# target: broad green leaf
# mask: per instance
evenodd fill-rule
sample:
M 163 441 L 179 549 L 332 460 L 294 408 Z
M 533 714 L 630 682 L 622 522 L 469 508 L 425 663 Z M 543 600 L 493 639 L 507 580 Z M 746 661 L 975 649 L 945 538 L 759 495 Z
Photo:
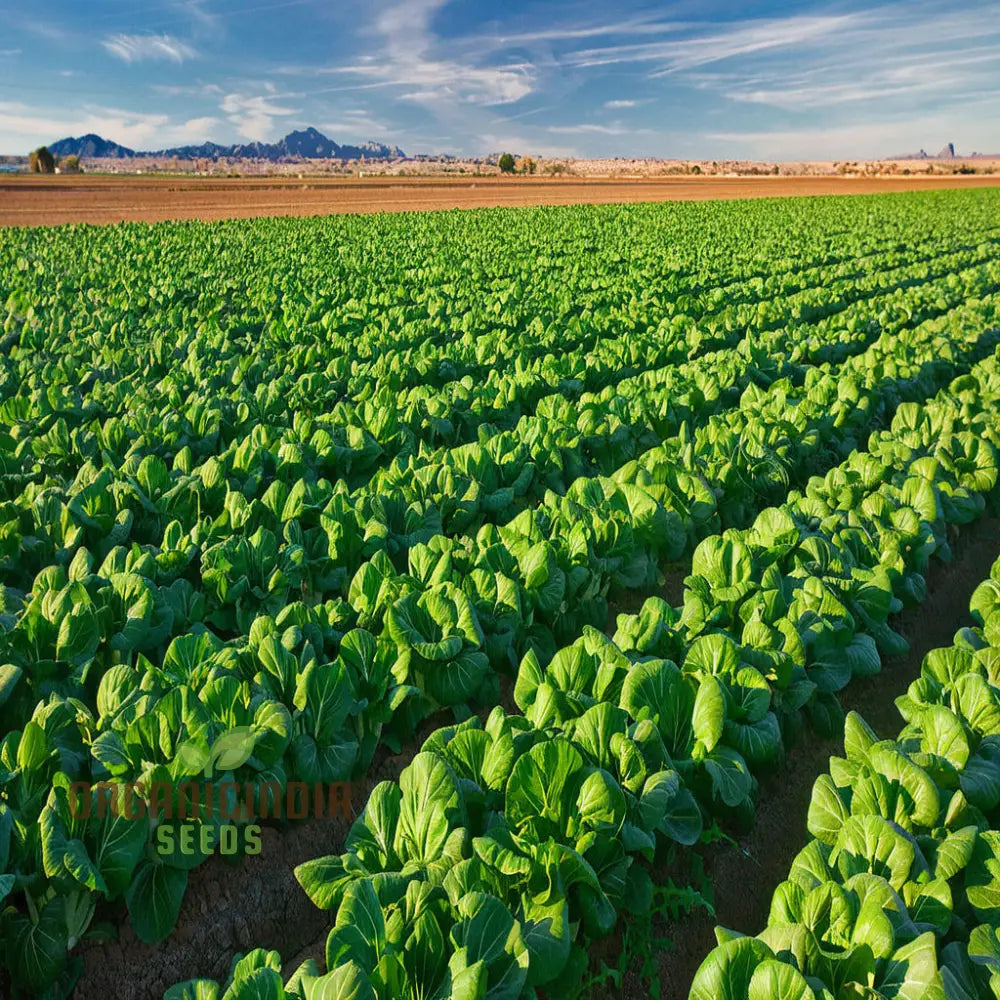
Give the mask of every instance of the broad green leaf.
M 174 929 L 187 883 L 187 871 L 148 861 L 136 868 L 132 882 L 126 891 L 125 897 L 132 925 L 138 937 L 147 944 L 156 944 L 163 939 Z
M 693 732 L 695 737 L 701 744 L 707 753 L 713 751 L 722 737 L 725 721 L 725 698 L 721 682 L 715 676 L 705 675 L 701 679 L 695 701 L 692 719 Z
M 815 995 L 803 976 L 795 967 L 776 960 L 766 960 L 757 966 L 752 975 L 747 992 L 747 1000 L 815 1000 Z
M 747 1000 L 751 983 L 758 969 L 767 962 L 774 960 L 774 955 L 770 948 L 758 939 L 750 937 L 741 937 L 727 942 L 717 947 L 709 954 L 696 973 L 689 994 L 689 1000 Z

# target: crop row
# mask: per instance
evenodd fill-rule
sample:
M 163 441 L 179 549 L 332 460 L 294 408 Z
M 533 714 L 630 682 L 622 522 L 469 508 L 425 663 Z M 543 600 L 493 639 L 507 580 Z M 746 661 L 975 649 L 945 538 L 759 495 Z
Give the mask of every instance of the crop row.
M 691 441 L 683 434 L 648 453 L 610 480 L 580 481 L 564 499 L 549 494 L 543 505 L 474 538 L 442 539 L 431 529 L 413 541 L 408 578 L 383 553 L 397 555 L 388 532 L 372 532 L 375 544 L 312 508 L 304 481 L 291 490 L 274 483 L 260 503 L 249 504 L 217 474 L 213 483 L 202 469 L 184 499 L 201 509 L 224 511 L 212 524 L 187 516 L 197 527 L 186 535 L 174 519 L 179 512 L 160 500 L 180 492 L 171 480 L 155 483 L 155 463 L 145 458 L 135 473 L 136 492 L 110 489 L 106 473 L 78 485 L 77 495 L 58 507 L 50 490 L 30 499 L 35 524 L 10 537 L 13 551 L 32 553 L 41 566 L 28 601 L 41 615 L 25 614 L 25 627 L 11 634 L 21 657 L 60 661 L 54 629 L 62 605 L 45 610 L 39 595 L 67 586 L 65 567 L 70 581 L 117 576 L 135 592 L 117 595 L 109 620 L 89 634 L 85 658 L 93 656 L 104 639 L 119 653 L 153 654 L 169 638 L 203 621 L 224 632 L 249 626 L 260 610 L 274 609 L 280 627 L 311 625 L 322 649 L 353 624 L 382 629 L 386 610 L 406 596 L 408 608 L 423 610 L 420 594 L 445 580 L 435 567 L 446 555 L 450 570 L 486 571 L 459 600 L 458 614 L 471 597 L 479 624 L 464 630 L 462 650 L 431 671 L 442 678 L 421 693 L 439 704 L 462 705 L 476 688 L 454 662 L 484 678 L 488 659 L 495 668 L 513 665 L 528 646 L 552 651 L 551 627 L 574 635 L 580 623 L 600 624 L 606 614 L 603 598 L 611 584 L 638 586 L 655 578 L 656 556 L 679 557 L 693 540 L 722 523 L 737 523 L 751 515 L 762 491 L 781 492 L 789 475 L 797 476 L 827 450 L 848 452 L 868 423 L 904 398 L 920 398 L 995 340 L 995 334 L 981 335 L 992 307 L 971 305 L 941 321 L 929 322 L 899 337 L 885 337 L 844 367 L 814 372 L 800 394 L 783 381 L 746 399 L 744 407 L 716 417 Z M 323 592 L 317 578 L 343 572 L 333 540 L 352 542 L 356 559 L 375 556 L 361 565 L 349 589 L 350 606 L 335 602 L 310 606 L 293 600 L 294 592 Z M 81 623 L 98 616 L 85 592 L 76 599 Z M 200 580 L 181 575 L 200 550 Z M 128 621 L 127 637 L 116 638 L 115 619 Z M 147 542 L 162 530 L 164 543 L 151 549 Z M 72 672 L 64 680 L 75 690 L 81 679 Z M 424 622 L 429 628 L 450 630 L 447 622 Z M 48 629 L 26 624 L 37 617 L 49 622 Z M 254 609 L 251 618 L 240 618 L 244 606 Z M 953 342 L 941 343 L 946 328 Z
M 463 444 L 499 430 L 509 430 L 547 401 L 552 405 L 613 386 L 642 373 L 656 371 L 717 346 L 731 343 L 738 331 L 770 331 L 783 325 L 798 326 L 834 316 L 867 295 L 952 273 L 995 256 L 995 237 L 980 246 L 944 251 L 937 245 L 908 253 L 887 253 L 821 270 L 799 288 L 784 286 L 778 299 L 754 298 L 734 303 L 727 294 L 724 306 L 679 297 L 670 303 L 656 324 L 582 344 L 567 330 L 558 344 L 562 356 L 534 356 L 521 345 L 510 345 L 515 358 L 514 373 L 507 373 L 490 361 L 486 371 L 465 372 L 462 377 L 439 388 L 421 384 L 399 393 L 376 378 L 350 400 L 326 402 L 311 381 L 302 390 L 291 382 L 291 374 L 282 382 L 264 378 L 262 371 L 243 374 L 243 386 L 268 385 L 268 397 L 261 408 L 271 426 L 284 421 L 289 401 L 298 413 L 324 417 L 316 425 L 336 437 L 359 436 L 364 444 L 350 450 L 352 480 L 397 455 L 422 452 L 426 446 Z M 543 330 L 535 320 L 526 331 L 527 345 Z M 185 392 L 181 382 L 174 391 Z M 200 387 L 188 384 L 189 393 Z
M 794 297 L 775 303 L 756 302 L 718 319 L 716 329 L 683 315 L 670 325 L 576 350 L 567 342 L 567 356 L 542 360 L 545 378 L 539 383 L 535 364 L 519 353 L 511 375 L 491 369 L 478 384 L 468 375 L 443 392 L 423 385 L 404 397 L 376 379 L 353 402 L 337 398 L 329 372 L 319 370 L 328 352 L 314 347 L 301 375 L 283 365 L 300 344 L 278 354 L 282 372 L 276 375 L 258 351 L 247 353 L 228 337 L 193 336 L 190 351 L 170 338 L 170 375 L 148 366 L 124 379 L 115 362 L 95 372 L 92 342 L 81 338 L 76 360 L 61 347 L 48 364 L 45 350 L 22 331 L 10 396 L 0 407 L 0 417 L 16 428 L 17 456 L 35 460 L 36 475 L 70 471 L 86 458 L 114 456 L 119 466 L 127 453 L 155 454 L 169 462 L 187 447 L 198 461 L 236 451 L 263 433 L 280 466 L 280 451 L 302 452 L 318 476 L 357 485 L 398 455 L 405 466 L 429 467 L 440 463 L 449 452 L 434 443 L 491 442 L 498 451 L 510 440 L 536 441 L 559 431 L 568 414 L 609 403 L 613 395 L 618 422 L 646 429 L 660 408 L 637 408 L 645 386 L 654 387 L 671 378 L 672 365 L 685 357 L 785 328 L 781 335 L 789 343 L 797 332 L 804 340 L 817 322 L 842 323 L 842 331 L 870 336 L 875 302 L 881 303 L 877 318 L 891 324 L 913 299 L 918 303 L 936 287 L 953 293 L 958 274 L 994 259 L 995 245 L 987 245 L 901 262 L 855 280 L 833 281 L 812 292 L 808 309 Z M 135 350 L 125 341 L 116 352 L 130 359 Z M 56 347 L 64 339 L 57 329 L 46 334 Z M 634 359 L 625 364 L 623 344 Z
M 497 520 L 488 499 L 469 518 L 465 502 L 459 519 L 451 517 L 448 490 L 457 474 L 474 471 L 476 479 L 502 492 L 498 510 L 508 513 L 537 503 L 548 489 L 562 494 L 575 479 L 613 474 L 619 467 L 678 432 L 683 423 L 693 432 L 719 411 L 730 409 L 747 385 L 762 385 L 785 376 L 800 385 L 814 360 L 844 360 L 861 351 L 880 334 L 888 336 L 945 313 L 971 299 L 985 298 L 996 290 L 1000 269 L 994 260 L 923 281 L 908 271 L 906 279 L 890 275 L 875 298 L 864 298 L 829 321 L 820 320 L 767 332 L 748 330 L 733 348 L 719 349 L 682 364 L 643 373 L 596 394 L 583 396 L 574 402 L 557 395 L 541 401 L 535 416 L 522 418 L 512 432 L 486 435 L 477 444 L 454 449 L 423 450 L 417 455 L 396 459 L 353 496 L 431 502 L 441 511 L 445 534 Z
M 819 730 L 832 733 L 843 720 L 835 694 L 854 677 L 876 673 L 884 656 L 906 647 L 886 622 L 892 612 L 924 598 L 922 574 L 934 552 L 947 554 L 947 526 L 974 520 L 996 490 L 1000 449 L 1000 353 L 957 380 L 928 404 L 902 404 L 888 431 L 872 434 L 868 452 L 859 452 L 777 508 L 764 510 L 750 527 L 703 540 L 695 551 L 680 610 L 651 598 L 638 616 L 623 616 L 612 641 L 592 628 L 543 667 L 531 652 L 521 662 L 514 694 L 523 716 L 495 709 L 484 724 L 475 718 L 434 732 L 399 781 L 378 784 L 348 837 L 345 855 L 304 863 L 295 874 L 313 902 L 336 913 L 326 950 L 327 974 L 308 962 L 282 987 L 278 955 L 255 952 L 235 968 L 232 998 L 266 983 L 270 995 L 388 997 L 407 995 L 468 996 L 557 996 L 573 987 L 587 965 L 586 943 L 611 931 L 621 912 L 648 907 L 653 887 L 646 866 L 658 843 L 694 844 L 706 822 L 753 814 L 754 774 L 778 765 L 784 742 L 801 728 L 805 712 Z M 193 997 L 216 987 L 193 982 L 174 989 L 170 998 Z
M 810 842 L 792 862 L 787 879 L 775 889 L 766 929 L 756 938 L 717 928 L 718 947 L 705 959 L 692 984 L 690 1000 L 816 1000 L 849 994 L 905 997 L 909 1000 L 968 1000 L 1000 994 L 1000 619 L 1000 559 L 974 593 L 970 607 L 976 626 L 958 631 L 953 646 L 932 651 L 924 660 L 920 677 L 897 702 L 906 724 L 895 740 L 880 740 L 857 714 L 847 716 L 843 757 L 831 757 L 830 770 L 816 781 L 808 811 Z

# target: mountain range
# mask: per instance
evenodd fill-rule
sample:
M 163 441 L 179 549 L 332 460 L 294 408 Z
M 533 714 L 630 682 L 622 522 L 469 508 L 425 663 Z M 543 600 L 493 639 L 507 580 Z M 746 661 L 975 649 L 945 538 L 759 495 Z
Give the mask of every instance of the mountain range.
M 916 153 L 909 153 L 883 158 L 891 160 L 929 160 L 972 159 L 997 159 L 997 154 L 986 154 L 974 152 L 967 154 L 959 154 L 956 150 L 954 143 L 948 142 L 938 154 L 929 154 L 923 148 Z
M 152 151 L 137 151 L 91 133 L 77 138 L 68 137 L 51 144 L 48 149 L 57 157 L 73 155 L 83 158 L 104 158 L 127 159 L 139 157 L 176 157 L 182 159 L 262 159 L 273 161 L 288 159 L 391 159 L 405 157 L 403 151 L 398 147 L 370 141 L 359 145 L 340 145 L 311 127 L 303 130 L 293 131 L 275 143 L 254 142 L 245 144 L 223 145 L 212 142 Z
M 953 159 L 957 156 L 954 144 L 950 142 L 943 147 L 941 151 L 934 156 L 921 149 L 919 153 L 914 155 L 912 158 L 921 159 Z

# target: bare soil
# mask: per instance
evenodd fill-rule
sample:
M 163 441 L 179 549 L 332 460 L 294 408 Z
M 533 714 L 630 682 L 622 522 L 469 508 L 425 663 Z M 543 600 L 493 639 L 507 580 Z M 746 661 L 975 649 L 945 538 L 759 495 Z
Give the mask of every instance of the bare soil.
M 269 216 L 301 216 L 484 207 L 723 199 L 891 192 L 895 191 L 1000 186 L 1000 178 L 988 176 L 830 177 L 825 176 L 610 178 L 475 177 L 463 178 L 219 178 L 86 175 L 47 176 L 11 175 L 0 178 L 0 227 L 190 219 L 212 220 Z

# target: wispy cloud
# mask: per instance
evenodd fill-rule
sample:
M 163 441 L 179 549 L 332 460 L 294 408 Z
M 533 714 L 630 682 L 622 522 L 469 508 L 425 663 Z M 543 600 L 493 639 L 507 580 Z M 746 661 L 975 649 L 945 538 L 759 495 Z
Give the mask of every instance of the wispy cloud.
M 16 9 L 10 9 L 3 12 L 5 32 L 20 32 L 26 35 L 41 39 L 54 45 L 63 46 L 73 42 L 76 38 L 76 33 L 53 23 L 50 18 L 35 16 L 34 12 L 27 15 Z
M 367 33 L 378 40 L 376 51 L 367 53 L 350 63 L 326 68 L 327 73 L 357 78 L 359 86 L 400 88 L 398 98 L 437 109 L 456 104 L 464 105 L 493 106 L 516 102 L 533 92 L 535 84 L 535 66 L 523 60 L 489 64 L 473 58 L 460 58 L 453 53 L 461 47 L 452 41 L 443 42 L 432 29 L 433 19 L 448 0 L 399 0 L 380 11 Z
M 1000 94 L 1000 0 L 821 0 L 760 0 L 752 5 L 657 3 L 652 0 L 517 0 L 512 4 L 484 5 L 452 0 L 219 0 L 155 0 L 144 7 L 119 0 L 96 12 L 51 0 L 42 19 L 29 3 L 6 13 L 0 63 L 58 52 L 58 66 L 43 87 L 56 111 L 38 110 L 42 123 L 64 122 L 75 109 L 76 132 L 93 126 L 101 113 L 112 138 L 133 146 L 157 118 L 107 114 L 107 106 L 130 106 L 134 85 L 141 109 L 167 113 L 162 130 L 213 127 L 217 140 L 274 139 L 279 129 L 314 124 L 348 141 L 372 136 L 418 151 L 445 144 L 456 151 L 479 153 L 506 147 L 522 153 L 629 155 L 642 146 L 659 155 L 768 156 L 770 141 L 782 156 L 829 155 L 838 142 L 844 156 L 870 155 L 912 145 L 936 147 L 951 139 L 965 148 L 1000 147 L 1000 115 L 975 103 L 978 96 Z M 121 73 L 94 74 L 92 56 L 97 45 L 129 68 L 125 85 Z M 16 95 L 33 93 L 26 81 L 12 81 Z M 0 143 L 23 136 L 23 129 L 0 134 Z M 267 79 L 290 84 L 279 92 Z
M 995 16 L 984 16 L 984 8 L 944 13 L 938 4 L 920 3 L 869 8 L 828 38 L 805 38 L 789 52 L 767 54 L 737 62 L 723 72 L 699 72 L 688 74 L 689 82 L 697 88 L 712 91 L 729 100 L 793 113 L 823 110 L 833 113 L 841 106 L 871 105 L 873 113 L 883 114 L 904 107 L 923 115 L 983 90 L 986 78 L 996 79 L 995 65 L 1000 65 L 1000 4 L 987 5 Z
M 854 83 L 846 82 L 823 85 L 766 89 L 735 90 L 726 92 L 726 96 L 733 100 L 753 104 L 760 104 L 787 110 L 805 110 L 832 107 L 838 105 L 865 102 L 884 102 L 890 98 L 902 95 L 917 95 L 923 92 L 932 93 L 940 88 L 941 82 L 937 80 L 918 81 L 902 86 L 888 86 L 876 87 L 873 80 L 869 79 Z
M 169 141 L 169 145 L 196 143 L 210 140 L 214 137 L 221 122 L 217 116 L 201 116 L 186 120 L 178 125 L 174 125 L 169 129 L 173 136 Z
M 340 112 L 339 120 L 326 121 L 319 126 L 320 130 L 333 137 L 341 136 L 350 139 L 369 139 L 392 132 L 391 126 L 386 123 L 375 118 L 367 111 L 363 109 L 346 109 Z
M 657 130 L 645 127 L 631 127 L 619 122 L 607 125 L 587 122 L 564 125 L 552 125 L 545 128 L 546 132 L 558 135 L 582 135 L 615 137 L 634 136 L 650 137 L 658 135 Z
M 127 63 L 135 63 L 155 60 L 182 63 L 197 56 L 197 52 L 186 43 L 168 34 L 130 34 L 120 33 L 109 36 L 101 43 L 108 52 Z
M 624 44 L 579 50 L 566 57 L 567 64 L 581 68 L 590 68 L 628 63 L 658 63 L 655 72 L 671 73 L 754 53 L 797 46 L 807 41 L 823 38 L 827 39 L 860 20 L 861 14 L 847 14 L 836 16 L 794 16 L 786 18 L 744 22 L 716 31 L 711 30 L 681 38 L 657 42 Z
M 547 131 L 556 134 L 593 134 L 613 136 L 619 136 L 629 134 L 635 131 L 619 126 L 609 126 L 591 123 L 579 123 L 581 124 L 547 126 Z
M 205 33 L 215 33 L 219 27 L 219 15 L 209 10 L 204 0 L 173 0 L 179 11 L 190 19 L 195 30 Z
M 491 119 L 490 124 L 499 124 L 531 118 L 551 111 L 557 106 L 549 104 L 544 106 L 534 108 L 514 114 L 501 116 Z
M 180 84 L 176 85 L 156 84 L 151 84 L 149 89 L 154 93 L 170 97 L 185 97 L 202 98 L 219 96 L 224 94 L 224 89 L 217 84 L 202 84 Z
M 472 137 L 480 153 L 493 153 L 507 151 L 518 153 L 531 153 L 552 158 L 573 158 L 579 156 L 579 149 L 540 139 L 536 136 L 506 133 L 483 132 Z
M 663 21 L 658 14 L 653 13 L 640 17 L 628 17 L 597 23 L 590 22 L 555 25 L 539 29 L 510 33 L 498 33 L 478 36 L 479 44 L 488 44 L 496 48 L 529 45 L 540 42 L 561 42 L 603 37 L 622 37 L 664 34 L 684 27 L 686 22 Z

